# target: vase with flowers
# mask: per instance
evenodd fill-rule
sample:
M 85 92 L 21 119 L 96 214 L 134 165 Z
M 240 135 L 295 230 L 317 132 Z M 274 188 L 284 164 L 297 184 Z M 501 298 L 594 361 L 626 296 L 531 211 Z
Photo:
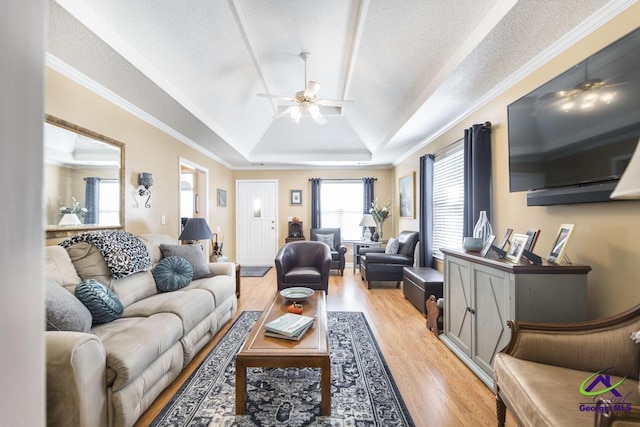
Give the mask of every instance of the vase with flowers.
M 390 215 L 390 202 L 382 207 L 378 202 L 377 197 L 372 203 L 371 207 L 369 211 L 377 225 L 377 231 L 380 241 L 383 237 L 383 226 L 384 222 Z
M 74 197 L 72 195 L 72 203 L 68 206 L 64 204 L 59 199 L 59 212 L 62 217 L 66 214 L 75 214 L 80 218 L 84 218 L 88 211 L 87 208 L 83 207 L 79 201 Z

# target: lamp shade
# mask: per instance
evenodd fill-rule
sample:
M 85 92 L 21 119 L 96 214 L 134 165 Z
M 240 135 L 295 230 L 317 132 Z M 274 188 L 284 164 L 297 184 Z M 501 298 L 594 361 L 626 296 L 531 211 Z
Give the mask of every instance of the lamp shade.
M 75 213 L 66 213 L 68 214 L 64 214 L 59 223 L 60 226 L 76 226 L 81 224 L 81 222 L 78 217 Z
M 610 196 L 613 199 L 640 199 L 640 141 L 639 141 L 635 151 L 628 165 L 614 190 Z
M 182 232 L 179 237 L 179 240 L 186 240 L 190 241 L 197 240 L 206 240 L 211 239 L 213 235 L 209 227 L 204 218 L 189 218 L 186 223 Z
M 377 225 L 371 214 L 364 214 L 362 219 L 361 220 L 359 225 L 365 227 L 376 227 Z

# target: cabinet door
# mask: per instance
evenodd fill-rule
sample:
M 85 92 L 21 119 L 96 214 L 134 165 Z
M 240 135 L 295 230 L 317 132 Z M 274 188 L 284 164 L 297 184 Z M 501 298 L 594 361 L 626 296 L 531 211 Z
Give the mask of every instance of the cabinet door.
M 474 265 L 474 332 L 473 358 L 477 365 L 492 377 L 493 373 L 492 363 L 494 355 L 508 344 L 510 336 L 510 331 L 505 321 L 513 319 L 512 296 L 514 287 L 513 276 L 506 272 L 479 265 Z
M 471 295 L 472 290 L 471 281 L 471 265 L 467 261 L 452 257 L 445 257 L 445 277 L 444 290 L 445 308 L 444 312 L 445 318 L 445 334 L 454 344 L 457 348 L 465 354 L 471 357 L 471 346 L 472 316 L 470 311 L 472 306 Z

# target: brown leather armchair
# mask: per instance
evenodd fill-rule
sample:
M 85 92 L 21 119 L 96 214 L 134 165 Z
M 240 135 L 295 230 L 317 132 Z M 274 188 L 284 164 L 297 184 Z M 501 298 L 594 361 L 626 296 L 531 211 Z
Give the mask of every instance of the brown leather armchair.
M 277 282 L 278 290 L 298 286 L 307 287 L 316 290 L 324 290 L 328 295 L 328 283 L 330 270 L 331 258 L 329 247 L 325 244 L 321 242 L 311 241 L 297 241 L 287 243 L 281 247 L 277 254 L 275 259 Z
M 363 249 L 360 258 L 360 271 L 362 280 L 367 281 L 367 285 L 370 290 L 372 281 L 395 281 L 398 288 L 403 278 L 403 268 L 406 266 L 413 266 L 415 248 L 419 240 L 419 233 L 415 231 L 403 231 L 398 235 L 399 247 L 397 254 L 385 254 L 383 249 Z
M 347 251 L 347 247 L 343 246 L 341 242 L 340 228 L 312 228 L 310 234 L 310 241 L 320 241 L 323 237 L 330 240 L 331 245 L 329 245 L 331 254 L 331 264 L 330 269 L 337 269 L 340 276 L 343 276 L 345 265 L 345 255 Z

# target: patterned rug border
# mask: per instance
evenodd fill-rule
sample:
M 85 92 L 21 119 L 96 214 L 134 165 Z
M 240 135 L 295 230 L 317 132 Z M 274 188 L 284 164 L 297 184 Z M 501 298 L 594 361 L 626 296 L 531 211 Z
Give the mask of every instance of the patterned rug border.
M 408 427 L 415 427 L 415 425 L 402 396 L 394 379 L 367 318 L 364 312 L 358 311 L 328 311 L 328 315 L 332 313 L 360 316 L 375 349 L 380 359 L 384 372 L 393 391 L 398 405 L 406 422 Z M 222 336 L 211 351 L 179 388 L 152 422 L 149 426 L 156 426 L 172 408 L 177 401 L 181 399 L 183 394 L 193 381 L 200 373 L 211 354 L 221 342 L 227 338 L 230 334 L 237 333 L 234 329 L 240 321 L 244 321 L 243 316 L 250 314 L 256 315 L 256 321 L 262 311 L 258 310 L 244 310 L 238 316 L 229 329 Z M 244 343 L 243 339 L 240 345 Z M 235 395 L 234 398 L 233 396 L 235 406 Z
M 240 277 L 263 277 L 269 272 L 272 267 L 270 266 L 240 266 Z

